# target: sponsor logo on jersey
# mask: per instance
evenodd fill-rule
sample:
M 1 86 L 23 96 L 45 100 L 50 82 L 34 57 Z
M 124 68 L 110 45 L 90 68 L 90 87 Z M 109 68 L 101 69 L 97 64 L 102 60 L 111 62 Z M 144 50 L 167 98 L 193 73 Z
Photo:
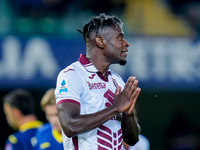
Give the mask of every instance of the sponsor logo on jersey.
M 106 89 L 106 84 L 103 82 L 93 83 L 87 82 L 89 87 L 89 90 L 96 89 Z
M 61 84 L 60 88 L 59 93 L 66 92 L 67 92 L 67 79 L 63 79 L 61 83 Z

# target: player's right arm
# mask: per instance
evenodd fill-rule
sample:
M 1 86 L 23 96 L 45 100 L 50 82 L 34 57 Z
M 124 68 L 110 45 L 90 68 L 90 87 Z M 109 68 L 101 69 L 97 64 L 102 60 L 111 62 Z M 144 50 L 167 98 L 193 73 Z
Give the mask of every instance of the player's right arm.
M 63 130 L 66 135 L 66 136 L 71 137 L 78 135 L 78 134 L 86 132 L 91 130 L 95 128 L 100 126 L 108 120 L 112 118 L 113 116 L 117 114 L 117 109 L 115 109 L 112 106 L 105 109 L 101 111 L 97 112 L 93 114 L 81 115 L 80 112 L 80 106 L 76 104 L 71 102 L 66 102 L 68 103 L 62 103 L 57 106 L 58 110 L 58 114 L 60 119 L 61 125 Z

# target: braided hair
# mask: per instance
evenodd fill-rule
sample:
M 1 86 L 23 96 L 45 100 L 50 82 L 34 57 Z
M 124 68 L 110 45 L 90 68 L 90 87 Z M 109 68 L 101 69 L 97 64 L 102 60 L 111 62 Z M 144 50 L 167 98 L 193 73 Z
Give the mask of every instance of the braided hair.
M 116 16 L 112 16 L 106 15 L 103 13 L 98 16 L 95 16 L 90 19 L 90 21 L 83 26 L 83 31 L 79 30 L 78 30 L 82 35 L 85 42 L 86 42 L 86 39 L 89 39 L 92 32 L 96 32 L 96 36 L 98 35 L 99 29 L 103 29 L 105 27 L 113 26 L 113 24 L 116 28 L 118 24 L 121 28 L 123 25 L 123 24 Z

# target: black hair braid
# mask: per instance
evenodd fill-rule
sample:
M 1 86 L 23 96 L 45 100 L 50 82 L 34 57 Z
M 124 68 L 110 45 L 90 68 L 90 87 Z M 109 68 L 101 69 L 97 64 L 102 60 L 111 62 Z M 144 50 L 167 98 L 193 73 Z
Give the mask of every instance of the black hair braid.
M 85 42 L 86 40 L 86 39 L 90 38 L 90 33 L 92 32 L 96 32 L 96 36 L 98 35 L 99 29 L 101 29 L 107 26 L 112 26 L 113 24 L 116 28 L 118 24 L 121 28 L 123 24 L 116 16 L 112 16 L 106 15 L 104 13 L 97 16 L 92 17 L 90 21 L 84 25 L 83 30 L 83 31 L 78 30 L 82 35 Z

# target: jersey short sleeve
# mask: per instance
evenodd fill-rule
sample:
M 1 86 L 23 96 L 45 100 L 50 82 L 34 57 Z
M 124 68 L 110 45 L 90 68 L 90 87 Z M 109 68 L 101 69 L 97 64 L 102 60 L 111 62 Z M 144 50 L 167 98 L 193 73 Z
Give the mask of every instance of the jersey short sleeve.
M 56 101 L 57 105 L 64 102 L 72 102 L 76 103 L 80 105 L 80 98 L 82 93 L 84 89 L 84 84 L 80 76 L 75 70 L 72 66 L 70 66 L 60 72 L 57 79 L 56 90 L 55 89 Z

